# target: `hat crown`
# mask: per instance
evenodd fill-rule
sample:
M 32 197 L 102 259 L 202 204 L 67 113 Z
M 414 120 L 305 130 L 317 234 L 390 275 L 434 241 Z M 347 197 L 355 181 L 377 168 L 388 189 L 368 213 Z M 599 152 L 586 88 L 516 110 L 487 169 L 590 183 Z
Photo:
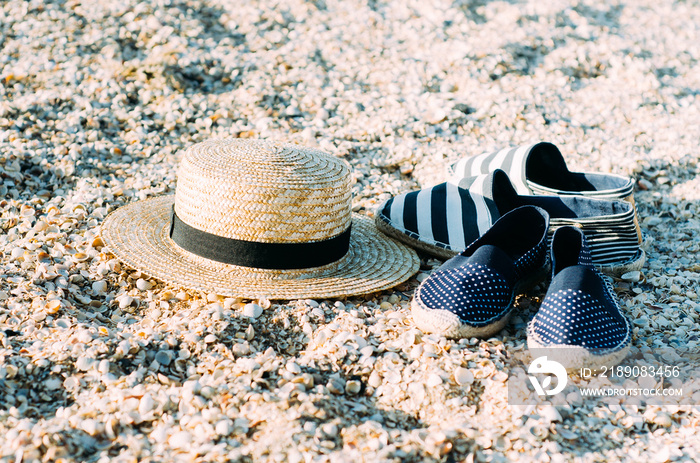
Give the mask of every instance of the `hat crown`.
M 211 234 L 232 239 L 266 243 L 300 243 L 327 240 L 344 232 L 350 225 L 352 218 L 350 176 L 345 162 L 316 149 L 296 145 L 257 140 L 226 139 L 205 141 L 189 147 L 179 167 L 175 198 L 175 211 L 180 220 L 192 227 Z

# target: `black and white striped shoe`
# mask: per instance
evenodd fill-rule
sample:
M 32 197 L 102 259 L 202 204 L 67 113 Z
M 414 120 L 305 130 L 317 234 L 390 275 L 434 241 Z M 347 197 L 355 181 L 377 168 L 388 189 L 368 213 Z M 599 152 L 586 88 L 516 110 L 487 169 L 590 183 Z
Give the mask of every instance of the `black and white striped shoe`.
M 548 214 L 541 208 L 530 206 L 524 206 L 515 209 L 502 216 L 488 231 L 459 254 L 446 262 L 421 283 L 414 296 L 412 303 L 412 317 L 417 326 L 423 331 L 456 338 L 487 337 L 501 330 L 509 318 L 515 297 L 546 277 L 549 268 L 547 246 Z
M 544 355 L 563 364 L 568 369 L 609 367 L 622 361 L 628 352 L 631 339 L 630 323 L 623 314 L 609 280 L 605 278 L 593 267 L 591 257 L 583 233 L 575 227 L 561 227 L 555 232 L 551 242 L 552 280 L 539 310 L 528 326 L 527 338 L 528 346 L 534 357 Z
M 452 182 L 457 183 L 462 179 L 489 173 L 497 169 L 506 171 L 517 193 L 527 195 L 577 195 L 600 199 L 617 200 L 626 200 L 633 203 L 633 192 L 634 182 L 632 178 L 611 174 L 580 172 L 570 172 L 560 151 L 554 144 L 544 142 L 533 144 L 507 148 L 494 152 L 463 158 L 447 167 Z
M 441 258 L 449 258 L 464 250 L 468 244 L 486 232 L 500 216 L 519 206 L 532 205 L 542 208 L 550 214 L 550 231 L 565 225 L 575 225 L 582 229 L 590 245 L 594 264 L 606 273 L 617 275 L 634 270 L 640 270 L 644 263 L 645 255 L 640 246 L 641 241 L 633 205 L 628 202 L 601 200 L 578 196 L 528 196 L 518 195 L 504 171 L 497 170 L 491 173 L 463 179 L 457 184 L 449 182 L 391 198 L 380 207 L 376 215 L 377 226 L 383 232 L 413 247 Z

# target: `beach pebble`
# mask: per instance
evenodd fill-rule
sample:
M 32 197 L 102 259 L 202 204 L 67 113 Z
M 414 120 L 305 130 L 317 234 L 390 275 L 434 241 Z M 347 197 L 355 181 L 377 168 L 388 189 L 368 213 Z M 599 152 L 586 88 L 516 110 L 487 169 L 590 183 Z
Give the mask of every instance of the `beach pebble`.
M 219 421 L 217 424 L 216 422 L 215 430 L 218 435 L 222 436 L 226 436 L 230 435 L 233 431 L 233 424 L 230 420 L 227 419 Z
M 326 386 L 329 391 L 334 394 L 343 394 L 345 390 L 345 381 L 336 377 L 332 377 L 328 382 Z
M 633 271 L 622 274 L 621 277 L 623 280 L 633 282 L 637 282 L 641 280 L 642 279 L 641 272 L 639 271 Z
M 346 382 L 345 386 L 345 390 L 347 393 L 352 395 L 357 394 L 360 392 L 362 385 L 363 384 L 359 381 L 355 380 L 351 380 Z
M 133 302 L 134 298 L 126 294 L 118 298 L 118 304 L 120 309 L 123 309 L 130 306 Z
M 333 423 L 326 423 L 322 425 L 320 429 L 324 436 L 330 438 L 335 438 L 338 434 L 339 430 L 337 424 Z
M 667 413 L 661 411 L 656 413 L 653 417 L 652 421 L 653 423 L 662 427 L 670 427 L 673 423 L 671 416 Z
M 60 300 L 51 300 L 46 303 L 45 308 L 47 314 L 53 314 L 57 313 L 60 309 L 61 308 L 61 304 Z
M 560 429 L 559 428 L 558 434 L 565 439 L 570 440 L 574 440 L 578 439 L 579 435 L 572 431 L 564 428 Z
M 379 387 L 382 383 L 382 379 L 380 375 L 375 371 L 373 371 L 370 376 L 368 380 L 368 384 L 373 387 Z
M 104 374 L 109 372 L 111 365 L 109 361 L 110 360 L 104 359 L 99 361 L 97 369 L 99 372 Z
M 165 443 L 168 438 L 167 428 L 164 426 L 157 426 L 149 435 L 149 437 L 154 441 L 158 443 Z
M 468 369 L 461 367 L 457 367 L 454 372 L 454 376 L 455 380 L 458 384 L 462 386 L 472 384 L 474 380 L 474 376 L 472 372 Z
M 12 249 L 10 253 L 10 257 L 14 260 L 16 260 L 24 256 L 24 249 L 23 249 L 19 247 L 16 247 Z
M 147 393 L 140 399 L 139 404 L 138 411 L 140 415 L 145 415 L 150 412 L 155 408 L 155 402 L 152 397 L 150 393 Z
M 43 386 L 48 390 L 56 390 L 60 388 L 61 387 L 61 383 L 60 379 L 56 378 L 51 378 L 44 381 Z
M 442 378 L 439 375 L 435 374 L 430 374 L 427 379 L 427 386 L 430 387 L 435 387 L 441 385 L 443 382 Z
M 251 350 L 249 345 L 245 343 L 237 343 L 231 347 L 231 351 L 234 355 L 238 357 L 242 357 L 249 354 Z
M 170 364 L 173 358 L 173 355 L 171 351 L 158 351 L 155 356 L 155 360 L 160 364 L 166 366 Z
M 645 179 L 639 179 L 637 182 L 638 187 L 642 190 L 650 190 L 653 188 L 653 184 Z
M 88 419 L 81 421 L 80 426 L 85 432 L 91 436 L 96 435 L 101 426 L 96 420 L 92 419 Z
M 83 357 L 78 358 L 78 359 L 75 364 L 78 369 L 82 371 L 86 371 L 88 370 L 94 365 L 95 361 L 93 358 L 91 358 L 83 356 Z
M 254 319 L 256 319 L 262 315 L 263 311 L 262 307 L 254 303 L 248 303 L 243 307 L 242 314 L 245 316 Z
M 286 370 L 291 373 L 297 375 L 301 373 L 302 372 L 301 368 L 297 363 L 293 362 L 288 362 L 286 365 Z
M 100 295 L 106 293 L 108 288 L 107 282 L 102 280 L 100 280 L 92 283 L 92 289 L 95 294 Z
M 538 413 L 546 423 L 557 422 L 561 422 L 562 418 L 561 413 L 553 406 L 542 406 Z
M 168 442 L 172 447 L 177 448 L 183 449 L 187 448 L 192 440 L 192 436 L 190 432 L 186 431 L 179 431 L 174 433 L 169 437 Z

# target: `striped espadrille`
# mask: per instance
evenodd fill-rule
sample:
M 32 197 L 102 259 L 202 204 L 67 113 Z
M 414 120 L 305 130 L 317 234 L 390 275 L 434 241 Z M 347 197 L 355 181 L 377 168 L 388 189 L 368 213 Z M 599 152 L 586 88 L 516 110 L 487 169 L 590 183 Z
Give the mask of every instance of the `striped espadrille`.
M 511 180 L 516 191 L 520 194 L 531 195 L 579 195 L 600 199 L 633 201 L 633 193 L 634 181 L 630 178 L 612 174 L 581 172 L 571 172 L 567 167 L 561 152 L 554 144 L 544 142 L 534 144 L 505 148 L 498 151 L 463 158 L 448 167 L 448 174 L 453 182 L 457 183 L 462 179 L 492 172 L 497 169 L 505 171 Z
M 511 313 L 515 297 L 546 277 L 548 270 L 547 232 L 549 216 L 543 209 L 531 206 L 523 206 L 510 211 L 497 220 L 489 230 L 462 252 L 446 262 L 421 283 L 414 296 L 412 304 L 412 315 L 415 323 L 423 331 L 456 338 L 487 337 L 501 330 L 505 325 Z
M 583 233 L 575 227 L 560 227 L 554 234 L 551 243 L 552 281 L 537 313 L 528 325 L 527 342 L 533 357 L 546 356 L 562 364 L 568 369 L 609 367 L 620 362 L 627 354 L 631 340 L 631 329 L 629 321 L 623 314 L 610 282 L 596 271 L 592 264 L 590 253 Z
M 607 273 L 616 275 L 641 268 L 645 259 L 633 205 L 627 202 L 602 200 L 578 196 L 556 196 L 518 195 L 505 172 L 499 169 L 492 173 L 461 179 L 458 184 L 447 182 L 428 188 L 400 195 L 390 199 L 380 207 L 376 217 L 377 226 L 383 232 L 427 253 L 443 258 L 449 258 L 464 250 L 467 245 L 486 232 L 500 216 L 513 209 L 525 205 L 539 206 L 550 214 L 550 232 L 561 226 L 573 225 L 582 229 L 588 240 L 595 265 Z

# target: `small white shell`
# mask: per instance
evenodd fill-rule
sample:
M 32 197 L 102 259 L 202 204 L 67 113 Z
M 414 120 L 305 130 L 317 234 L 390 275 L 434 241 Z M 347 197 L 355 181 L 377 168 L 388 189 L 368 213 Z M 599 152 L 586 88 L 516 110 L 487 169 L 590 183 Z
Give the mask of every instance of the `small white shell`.
M 242 314 L 250 318 L 256 319 L 261 316 L 263 312 L 263 308 L 257 304 L 253 303 L 247 303 L 243 308 Z

